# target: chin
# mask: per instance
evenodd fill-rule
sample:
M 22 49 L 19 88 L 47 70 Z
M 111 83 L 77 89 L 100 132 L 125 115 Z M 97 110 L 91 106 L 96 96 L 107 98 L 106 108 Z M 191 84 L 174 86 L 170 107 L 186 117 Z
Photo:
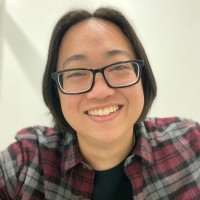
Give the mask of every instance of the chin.
M 107 132 L 106 134 L 106 131 L 102 133 L 104 134 L 99 133 L 99 132 L 97 133 L 98 135 L 95 135 L 97 136 L 93 138 L 98 142 L 103 144 L 107 144 L 115 142 L 119 140 L 121 141 L 122 136 L 120 136 L 120 135 L 116 133 L 111 135 L 110 133 L 112 132 L 113 133 L 115 132 L 111 130 Z M 102 134 L 100 135 L 98 134 Z

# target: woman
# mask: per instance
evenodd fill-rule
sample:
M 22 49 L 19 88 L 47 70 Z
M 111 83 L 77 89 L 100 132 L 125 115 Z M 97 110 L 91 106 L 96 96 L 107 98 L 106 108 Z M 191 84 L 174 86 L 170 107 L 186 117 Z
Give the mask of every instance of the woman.
M 44 100 L 52 115 L 55 123 L 55 128 L 41 127 L 31 127 L 21 130 L 17 135 L 17 141 L 0 154 L 0 198 L 5 199 L 102 199 L 140 199 L 199 199 L 200 192 L 200 125 L 192 121 L 175 118 L 162 118 L 147 119 L 146 117 L 156 95 L 156 83 L 151 68 L 144 50 L 137 36 L 129 23 L 123 15 L 116 10 L 105 8 L 99 8 L 92 14 L 82 10 L 74 11 L 66 14 L 59 20 L 54 29 L 50 43 L 48 58 L 43 80 L 43 92 Z

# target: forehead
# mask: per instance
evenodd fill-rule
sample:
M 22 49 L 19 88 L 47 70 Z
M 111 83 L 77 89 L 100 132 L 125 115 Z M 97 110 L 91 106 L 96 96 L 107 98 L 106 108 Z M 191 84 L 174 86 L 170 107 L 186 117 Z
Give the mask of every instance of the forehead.
M 89 19 L 85 20 L 74 25 L 66 32 L 61 42 L 59 53 L 58 66 L 64 65 L 66 62 L 66 60 L 72 60 L 76 61 L 81 60 L 90 61 L 90 63 L 94 63 L 94 65 L 99 64 L 105 64 L 104 61 L 109 63 L 113 60 L 106 58 L 112 58 L 107 56 L 111 54 L 113 59 L 117 55 L 119 55 L 118 58 L 120 61 L 120 55 L 122 59 L 125 54 L 130 56 L 123 59 L 130 59 L 135 57 L 135 54 L 131 44 L 126 36 L 119 27 L 111 22 L 105 20 L 94 18 Z M 122 54 L 118 54 L 120 52 L 125 52 Z M 76 59 L 80 57 L 82 59 Z M 114 53 L 109 54 L 113 51 Z
M 108 39 L 110 42 L 114 42 L 117 45 L 124 45 L 128 46 L 132 48 L 131 44 L 130 44 L 129 40 L 119 27 L 113 23 L 112 22 L 101 19 L 95 18 L 90 18 L 85 20 L 84 20 L 74 25 L 68 29 L 63 38 L 61 45 L 64 43 L 69 47 L 69 45 L 76 45 L 76 43 L 85 44 L 86 46 L 89 45 L 95 44 L 99 46 L 99 45 L 103 45 L 106 40 L 107 44 L 108 46 L 109 44 Z

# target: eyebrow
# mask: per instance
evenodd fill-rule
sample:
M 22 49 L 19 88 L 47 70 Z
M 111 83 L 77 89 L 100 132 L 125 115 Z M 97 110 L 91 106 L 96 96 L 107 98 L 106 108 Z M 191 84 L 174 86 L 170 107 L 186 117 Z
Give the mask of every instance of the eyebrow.
M 119 49 L 114 49 L 116 50 L 111 50 L 107 52 L 106 53 L 107 58 L 108 57 L 112 57 L 120 55 L 124 55 L 128 57 L 130 59 L 131 59 L 131 55 L 126 51 Z
M 73 55 L 69 57 L 66 58 L 63 63 L 63 69 L 69 62 L 76 61 L 80 61 L 87 60 L 87 56 L 82 54 L 77 54 Z M 105 53 L 105 56 L 108 57 L 114 57 L 120 55 L 124 55 L 130 59 L 131 59 L 131 55 L 126 51 L 119 49 L 113 49 L 115 50 L 111 50 Z
M 63 63 L 63 69 L 69 62 L 74 61 L 80 61 L 85 60 L 88 58 L 84 55 L 80 54 L 76 54 L 74 55 L 73 55 L 69 57 L 66 58 Z

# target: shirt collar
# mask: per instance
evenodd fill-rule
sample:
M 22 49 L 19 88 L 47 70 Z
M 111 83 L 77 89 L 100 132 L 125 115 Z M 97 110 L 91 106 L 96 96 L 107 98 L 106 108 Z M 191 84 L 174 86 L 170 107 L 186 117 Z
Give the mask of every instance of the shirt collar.
M 63 141 L 62 148 L 61 168 L 62 173 L 65 177 L 65 173 L 72 168 L 79 164 L 84 162 L 84 160 L 80 152 L 77 140 L 76 132 L 75 131 L 71 131 L 71 132 L 66 133 L 65 137 Z
M 145 126 L 146 126 L 144 122 L 139 122 L 135 124 L 134 128 L 136 141 L 135 142 L 135 148 L 133 150 L 132 154 L 127 158 L 125 166 L 126 165 L 127 165 L 131 162 L 132 162 L 134 156 L 138 156 L 141 157 L 144 162 L 151 164 L 153 164 L 152 146 L 151 145 L 149 136 L 147 130 Z
M 76 132 L 75 131 L 71 131 L 66 134 L 64 139 L 63 142 L 65 144 L 61 145 L 63 146 L 62 152 L 63 151 L 62 155 L 61 166 L 61 170 L 64 176 L 68 170 L 69 170 L 77 165 L 81 163 L 87 167 L 90 168 L 86 163 L 81 155 L 77 140 Z M 149 163 L 149 164 L 153 164 L 152 148 L 146 127 L 145 128 L 146 124 L 143 122 L 139 122 L 135 124 L 134 128 L 136 141 L 135 142 L 135 148 L 134 148 L 132 153 L 126 160 L 126 165 L 130 163 L 135 155 L 141 157 L 143 161 Z

